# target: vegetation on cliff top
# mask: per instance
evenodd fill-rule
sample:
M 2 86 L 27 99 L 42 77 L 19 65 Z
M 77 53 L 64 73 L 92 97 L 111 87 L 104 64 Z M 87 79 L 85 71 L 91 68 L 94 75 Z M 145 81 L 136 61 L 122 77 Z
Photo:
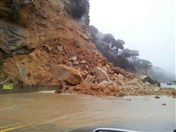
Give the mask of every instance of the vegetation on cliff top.
M 124 41 L 120 39 L 116 39 L 113 35 L 109 33 L 105 34 L 101 33 L 95 26 L 91 25 L 90 24 L 89 28 L 92 38 L 92 40 L 95 44 L 97 48 L 101 51 L 106 58 L 116 66 L 120 67 L 129 71 L 136 73 L 140 75 L 147 75 L 160 82 L 165 82 L 172 81 L 173 79 L 173 77 L 169 76 L 168 75 L 164 70 L 161 70 L 161 68 L 157 68 L 153 66 L 151 62 L 148 60 L 143 59 L 139 58 L 139 51 L 135 50 L 127 49 L 129 48 L 124 48 L 125 43 Z

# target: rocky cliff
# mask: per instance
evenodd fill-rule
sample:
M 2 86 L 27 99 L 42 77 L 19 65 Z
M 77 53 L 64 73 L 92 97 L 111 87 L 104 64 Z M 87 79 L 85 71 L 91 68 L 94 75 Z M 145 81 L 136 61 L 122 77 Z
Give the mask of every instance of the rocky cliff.
M 134 74 L 113 66 L 109 63 L 97 49 L 91 40 L 91 36 L 88 29 L 89 17 L 88 15 L 89 11 L 89 4 L 87 0 L 39 0 L 0 0 L 0 18 L 1 16 L 0 25 L 0 62 L 1 67 L 0 76 L 0 80 L 5 83 L 10 81 L 16 84 L 22 83 L 26 85 L 63 85 L 62 90 L 57 92 L 72 92 L 97 95 L 114 95 L 116 96 L 133 95 L 166 94 L 171 95 L 173 91 L 161 89 L 159 87 L 150 85 L 149 83 L 145 82 Z
M 105 63 L 105 59 L 97 52 L 94 46 L 91 42 L 89 33 L 84 20 L 80 19 L 80 15 L 76 16 L 73 12 L 73 17 L 70 11 L 75 10 L 75 8 L 71 9 L 73 2 L 53 0 L 42 1 L 22 0 L 24 1 L 17 0 L 12 2 L 11 0 L 5 0 L 1 2 L 1 18 L 1 46 L 0 44 L 1 57 L 4 61 L 3 66 L 3 72 L 1 75 L 1 79 L 6 79 L 9 77 L 15 81 L 15 82 L 19 80 L 24 82 L 26 84 L 58 84 L 58 77 L 52 74 L 52 67 L 59 64 L 64 64 L 78 69 L 82 71 L 86 70 L 89 72 L 98 64 Z M 82 0 L 82 4 L 86 5 L 85 0 Z M 73 60 L 70 58 L 76 58 Z

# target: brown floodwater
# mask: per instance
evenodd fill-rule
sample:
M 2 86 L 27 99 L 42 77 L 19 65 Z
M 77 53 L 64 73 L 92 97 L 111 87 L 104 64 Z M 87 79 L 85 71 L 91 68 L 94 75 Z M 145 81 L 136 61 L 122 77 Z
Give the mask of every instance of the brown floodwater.
M 28 132 L 32 131 L 43 132 L 47 131 L 56 132 L 63 132 L 71 130 L 75 132 L 87 132 L 92 130 L 97 127 L 112 127 L 116 128 L 136 130 L 136 131 L 171 132 L 176 128 L 176 99 L 172 97 L 160 96 L 159 100 L 153 97 L 155 96 L 140 96 L 134 97 L 130 96 L 126 97 L 97 97 L 86 95 L 78 95 L 56 94 L 47 93 L 30 93 L 10 94 L 6 94 L 0 95 L 0 100 L 1 104 L 0 110 L 1 114 L 0 127 L 1 130 L 5 130 L 9 128 L 14 128 L 11 126 L 19 126 L 21 127 L 11 130 L 14 132 Z

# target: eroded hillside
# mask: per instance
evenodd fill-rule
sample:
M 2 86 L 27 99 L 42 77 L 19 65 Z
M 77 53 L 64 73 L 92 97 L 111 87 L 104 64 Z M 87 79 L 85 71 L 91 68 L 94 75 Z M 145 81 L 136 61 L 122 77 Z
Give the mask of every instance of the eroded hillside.
M 0 78 L 4 83 L 11 81 L 15 84 L 21 83 L 25 85 L 63 85 L 63 89 L 57 92 L 73 92 L 86 94 L 101 95 L 112 95 L 116 96 L 133 95 L 146 95 L 157 94 L 176 95 L 176 91 L 167 90 L 151 85 L 138 77 L 134 74 L 113 66 L 109 63 L 97 49 L 91 40 L 91 36 L 87 25 L 89 21 L 88 15 L 89 5 L 86 0 L 73 0 L 69 1 L 63 0 L 40 0 L 17 0 L 13 1 L 7 0 L 0 0 L 0 10 L 1 22 L 0 27 L 1 31 L 0 33 L 1 37 L 0 42 L 1 68 L 1 73 Z M 84 14 L 79 14 L 81 10 Z

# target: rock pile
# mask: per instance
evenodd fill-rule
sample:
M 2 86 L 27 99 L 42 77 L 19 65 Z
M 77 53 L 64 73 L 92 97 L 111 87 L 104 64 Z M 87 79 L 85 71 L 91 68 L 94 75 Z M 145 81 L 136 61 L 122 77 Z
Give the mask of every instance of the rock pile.
M 63 87 L 65 88 L 58 91 L 61 92 L 65 92 L 74 93 L 87 94 L 99 96 L 127 96 L 132 95 L 130 96 L 149 95 L 167 95 L 176 96 L 176 89 L 167 89 L 161 88 L 156 85 L 151 85 L 150 83 L 146 82 L 145 83 L 143 82 L 144 80 L 138 77 L 131 79 L 132 78 L 128 78 L 122 75 L 123 74 L 125 74 L 122 72 L 121 72 L 122 74 L 117 74 L 116 75 L 115 70 L 113 76 L 110 77 L 106 71 L 99 67 L 98 66 L 95 70 L 95 74 L 94 76 L 90 75 L 88 75 L 84 81 L 80 84 L 75 86 L 70 86 L 67 88 Z M 126 73 L 127 71 L 124 72 Z

